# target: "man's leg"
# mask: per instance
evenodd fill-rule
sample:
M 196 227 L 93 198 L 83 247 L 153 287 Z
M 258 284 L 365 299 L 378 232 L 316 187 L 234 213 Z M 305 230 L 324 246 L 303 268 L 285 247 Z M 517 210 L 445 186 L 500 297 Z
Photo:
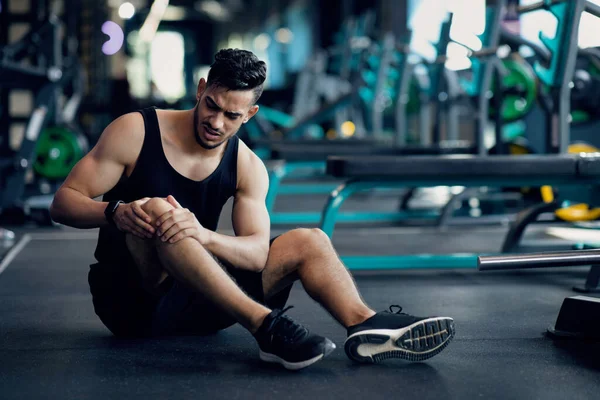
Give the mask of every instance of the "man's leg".
M 441 352 L 448 344 L 454 335 L 454 323 L 451 317 L 416 317 L 397 311 L 375 313 L 363 301 L 350 274 L 339 259 L 327 235 L 318 229 L 296 229 L 280 236 L 272 244 L 267 264 L 263 273 L 263 291 L 267 300 L 294 281 L 299 279 L 310 296 L 321 304 L 347 329 L 348 337 L 345 344 L 346 353 L 351 359 L 361 362 L 376 362 L 391 358 L 400 358 L 412 361 L 423 361 Z
M 163 242 L 158 239 L 147 241 L 130 236 L 126 241 L 141 272 L 145 273 L 151 287 L 156 287 L 156 282 L 151 279 L 163 279 L 161 267 L 178 282 L 185 285 L 228 314 L 252 333 L 258 342 L 261 351 L 259 356 L 266 361 L 279 363 L 290 369 L 300 369 L 317 362 L 335 349 L 335 345 L 328 339 L 306 331 L 301 325 L 284 316 L 281 310 L 272 311 L 251 298 L 237 285 L 208 251 L 194 239 L 187 238 L 173 244 Z M 148 201 L 142 208 L 154 221 L 173 207 L 165 200 L 156 198 Z M 153 251 L 159 263 L 153 262 Z
M 321 304 L 330 312 L 332 316 L 346 328 L 361 323 L 375 314 L 365 303 L 360 295 L 352 277 L 340 260 L 328 236 L 322 231 L 318 229 L 295 229 L 279 236 L 271 246 L 267 263 L 263 273 L 263 289 L 265 293 L 265 299 L 269 299 L 296 280 L 300 280 L 307 293 L 315 300 Z
M 128 235 L 127 244 L 145 280 L 146 287 L 155 287 L 165 277 L 165 273 L 199 293 L 212 303 L 216 305 L 251 332 L 255 333 L 271 310 L 247 296 L 214 259 L 208 251 L 194 239 L 186 238 L 174 244 L 164 243 L 158 239 L 146 240 Z M 168 202 L 158 198 L 149 200 L 143 207 L 144 211 L 149 214 L 153 221 L 169 210 L 173 208 Z

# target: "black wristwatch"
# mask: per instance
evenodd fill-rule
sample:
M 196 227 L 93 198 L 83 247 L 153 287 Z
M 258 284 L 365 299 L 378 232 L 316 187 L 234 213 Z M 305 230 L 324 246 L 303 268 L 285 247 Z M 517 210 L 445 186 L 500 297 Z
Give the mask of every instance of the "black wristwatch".
M 114 214 L 116 211 L 118 207 L 124 201 L 118 200 L 117 201 L 113 201 L 109 202 L 104 212 L 106 218 L 109 223 L 113 225 L 115 224 L 113 218 Z

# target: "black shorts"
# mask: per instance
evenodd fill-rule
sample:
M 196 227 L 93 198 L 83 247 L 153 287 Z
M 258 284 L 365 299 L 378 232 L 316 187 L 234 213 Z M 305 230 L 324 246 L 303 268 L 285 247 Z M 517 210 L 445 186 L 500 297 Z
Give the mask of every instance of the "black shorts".
M 153 296 L 141 287 L 141 276 L 132 260 L 125 263 L 98 263 L 91 265 L 88 278 L 95 311 L 103 323 L 117 337 L 136 337 L 182 335 L 201 335 L 213 333 L 231 326 L 237 323 L 220 308 L 207 300 L 200 294 L 190 289 L 169 277 L 161 285 L 163 296 Z M 262 272 L 254 272 L 237 269 L 219 260 L 229 274 L 250 297 L 272 309 L 284 307 L 289 297 L 292 284 L 267 300 L 263 299 Z

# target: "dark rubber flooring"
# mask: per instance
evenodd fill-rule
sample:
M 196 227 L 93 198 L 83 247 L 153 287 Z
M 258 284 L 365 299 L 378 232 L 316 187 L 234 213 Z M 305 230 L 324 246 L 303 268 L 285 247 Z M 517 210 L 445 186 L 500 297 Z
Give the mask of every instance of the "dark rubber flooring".
M 88 265 L 93 261 L 94 231 L 57 230 L 31 232 L 32 240 L 0 276 L 0 399 L 356 399 L 597 399 L 600 395 L 600 344 L 556 341 L 544 336 L 545 329 L 554 322 L 563 299 L 574 294 L 570 288 L 584 281 L 587 268 L 526 271 L 503 273 L 480 273 L 472 270 L 408 271 L 356 274 L 356 281 L 366 301 L 377 310 L 387 309 L 392 303 L 402 305 L 407 312 L 419 315 L 443 315 L 455 317 L 457 337 L 444 352 L 424 363 L 410 363 L 392 360 L 380 365 L 355 365 L 347 358 L 343 350 L 345 331 L 296 284 L 291 294 L 289 314 L 312 329 L 330 337 L 339 347 L 333 354 L 318 364 L 299 372 L 291 372 L 260 362 L 256 344 L 248 333 L 236 326 L 213 336 L 146 340 L 115 340 L 94 314 L 87 284 Z M 388 252 L 416 251 L 404 245 L 387 229 L 372 251 L 388 248 Z M 341 253 L 352 249 L 362 233 L 353 230 L 341 231 L 334 240 Z M 480 235 L 493 250 L 497 246 L 488 230 L 488 236 Z M 431 248 L 430 239 L 410 242 L 421 243 L 420 250 Z

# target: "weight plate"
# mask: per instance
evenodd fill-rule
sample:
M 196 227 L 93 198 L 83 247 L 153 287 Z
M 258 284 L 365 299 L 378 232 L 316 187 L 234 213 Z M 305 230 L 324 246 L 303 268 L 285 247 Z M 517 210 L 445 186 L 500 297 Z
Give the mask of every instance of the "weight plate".
M 600 208 L 596 208 L 590 209 L 587 204 L 576 204 L 569 207 L 562 208 L 556 211 L 555 215 L 562 220 L 571 222 L 592 221 L 597 220 L 600 216 Z
M 36 159 L 34 165 L 34 170 L 39 175 L 49 179 L 64 179 L 79 160 L 83 157 L 87 150 L 87 142 L 84 136 L 73 130 L 63 126 L 46 127 L 40 134 L 36 147 Z
M 502 110 L 502 117 L 505 122 L 511 122 L 523 118 L 532 108 L 535 102 L 537 95 L 537 82 L 535 74 L 532 67 L 528 63 L 511 59 L 504 59 L 503 64 L 508 73 L 503 77 L 502 82 L 503 90 L 507 92 L 503 95 Z M 490 105 L 490 116 L 492 119 L 495 115 L 495 109 Z M 493 82 L 492 86 L 496 92 L 497 83 Z
M 589 113 L 585 111 L 581 110 L 572 110 L 571 115 L 571 122 L 574 124 L 580 124 L 588 122 L 592 119 Z
M 571 92 L 571 116 L 573 124 L 580 124 L 594 121 L 598 119 L 600 106 L 600 71 L 594 62 L 583 57 L 579 57 L 577 61 L 579 62 L 577 69 L 575 70 L 572 83 L 573 85 Z
M 592 221 L 600 218 L 600 208 L 596 208 L 590 209 L 589 204 L 580 203 L 564 207 L 555 211 L 555 215 L 562 220 L 571 222 Z M 585 153 L 597 153 L 599 149 L 592 145 L 582 142 L 570 144 L 568 148 L 568 153 L 572 154 Z
M 599 149 L 596 147 L 592 145 L 582 142 L 577 142 L 579 143 L 574 143 L 568 146 L 568 153 L 572 154 L 585 153 L 598 153 Z

